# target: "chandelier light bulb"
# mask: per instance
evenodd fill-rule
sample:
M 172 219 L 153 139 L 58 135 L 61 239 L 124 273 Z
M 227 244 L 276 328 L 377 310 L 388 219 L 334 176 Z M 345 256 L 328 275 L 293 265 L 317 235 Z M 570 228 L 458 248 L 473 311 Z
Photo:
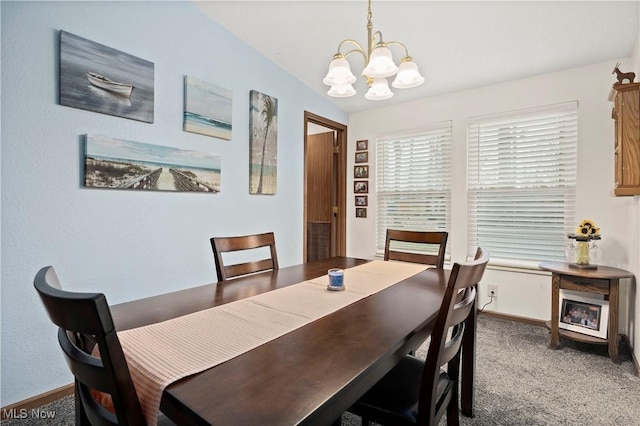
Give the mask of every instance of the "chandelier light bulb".
M 345 97 L 349 97 L 355 95 L 356 93 L 355 89 L 353 88 L 351 84 L 346 84 L 342 85 L 333 85 L 327 93 L 329 96 L 342 98 Z
M 352 85 L 356 80 L 356 78 L 351 71 L 349 62 L 341 55 L 335 55 L 329 66 L 329 70 L 323 81 L 323 83 L 330 86 L 343 85 Z
M 419 73 L 417 65 L 412 59 L 405 58 L 400 65 L 397 75 L 392 84 L 393 88 L 409 88 L 416 87 L 424 83 L 425 80 L 423 76 Z
M 374 78 L 372 84 L 368 91 L 365 95 L 365 98 L 371 100 L 383 100 L 391 98 L 393 94 L 389 88 L 386 78 Z
M 363 70 L 363 74 L 368 77 L 377 78 L 384 78 L 397 74 L 398 68 L 393 60 L 391 51 L 384 45 L 379 44 L 371 53 L 369 61 L 366 68 Z

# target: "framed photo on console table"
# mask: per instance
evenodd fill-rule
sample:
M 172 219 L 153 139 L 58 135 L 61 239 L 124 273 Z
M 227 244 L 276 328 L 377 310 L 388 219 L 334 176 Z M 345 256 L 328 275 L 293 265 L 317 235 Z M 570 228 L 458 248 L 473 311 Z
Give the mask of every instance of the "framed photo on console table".
M 609 311 L 609 302 L 601 296 L 600 297 L 586 293 L 560 289 L 559 318 L 559 328 L 605 339 L 607 338 Z

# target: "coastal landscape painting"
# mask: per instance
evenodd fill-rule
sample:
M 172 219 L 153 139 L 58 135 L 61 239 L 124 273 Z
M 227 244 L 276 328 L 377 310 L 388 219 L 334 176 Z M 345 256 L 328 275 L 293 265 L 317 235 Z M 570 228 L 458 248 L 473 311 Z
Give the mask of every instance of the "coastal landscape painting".
M 221 157 L 216 154 L 177 149 L 171 147 L 137 142 L 101 136 L 86 135 L 84 161 L 84 183 L 86 187 L 123 189 L 192 192 L 202 192 L 215 193 L 220 192 Z
M 250 94 L 250 134 L 249 138 L 250 146 L 250 171 L 249 194 L 276 194 L 277 190 L 277 101 L 278 99 L 251 89 Z
M 59 101 L 62 105 L 150 123 L 154 122 L 154 64 L 148 61 L 64 31 L 60 31 L 60 76 Z
M 196 133 L 226 140 L 231 140 L 232 132 L 232 93 L 231 91 L 186 75 L 184 81 L 184 125 L 183 129 L 188 132 Z

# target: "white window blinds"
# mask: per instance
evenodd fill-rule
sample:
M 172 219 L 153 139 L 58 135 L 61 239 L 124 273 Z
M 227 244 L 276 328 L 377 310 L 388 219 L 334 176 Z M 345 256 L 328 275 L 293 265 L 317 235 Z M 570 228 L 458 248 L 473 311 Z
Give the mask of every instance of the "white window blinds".
M 472 255 L 478 245 L 491 252 L 492 263 L 521 263 L 563 259 L 567 233 L 573 229 L 575 220 L 576 157 L 577 147 L 577 101 L 551 106 L 486 117 L 478 117 L 469 121 L 468 136 L 468 254 Z
M 378 139 L 376 145 L 376 242 L 378 255 L 384 252 L 386 229 L 422 231 L 448 231 L 450 221 L 451 187 L 451 121 L 431 125 L 418 134 Z

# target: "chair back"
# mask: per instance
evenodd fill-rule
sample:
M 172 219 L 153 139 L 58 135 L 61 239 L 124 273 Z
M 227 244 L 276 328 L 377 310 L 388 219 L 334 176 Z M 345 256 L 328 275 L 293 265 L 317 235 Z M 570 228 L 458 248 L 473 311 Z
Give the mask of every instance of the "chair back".
M 384 256 L 384 260 L 395 260 L 432 265 L 442 269 L 444 265 L 446 247 L 448 236 L 448 232 L 424 231 L 408 231 L 387 229 Z M 427 248 L 432 247 L 436 254 L 420 253 L 413 253 L 406 251 L 392 250 L 391 245 L 392 241 L 426 245 Z
M 460 351 L 466 320 L 473 309 L 475 309 L 476 287 L 483 275 L 489 260 L 489 254 L 478 247 L 474 260 L 470 262 L 454 263 L 445 293 L 433 331 L 423 373 L 418 410 L 418 419 L 417 424 L 437 424 L 436 420 L 440 418 L 449 404 L 450 398 L 458 398 L 458 381 L 460 366 Z M 453 390 L 447 394 L 447 401 L 437 401 L 439 379 L 441 367 L 447 363 L 447 374 L 453 382 Z
M 58 339 L 68 365 L 75 378 L 76 424 L 107 425 L 142 425 L 146 423 L 114 325 L 106 297 L 100 293 L 77 293 L 62 290 L 58 279 L 53 267 L 49 266 L 39 270 L 34 280 L 34 286 L 40 297 L 52 322 L 59 327 Z M 108 410 L 94 399 L 94 394 L 107 394 L 111 397 L 114 413 Z M 99 357 L 93 355 L 96 344 L 99 349 Z
M 279 268 L 278 264 L 274 233 L 270 232 L 266 233 L 253 235 L 228 237 L 215 237 L 210 239 L 214 255 L 218 281 L 223 282 L 235 277 L 252 273 L 270 270 L 276 270 Z M 269 258 L 227 265 L 223 261 L 223 253 L 247 250 L 257 249 L 268 246 L 270 254 Z

